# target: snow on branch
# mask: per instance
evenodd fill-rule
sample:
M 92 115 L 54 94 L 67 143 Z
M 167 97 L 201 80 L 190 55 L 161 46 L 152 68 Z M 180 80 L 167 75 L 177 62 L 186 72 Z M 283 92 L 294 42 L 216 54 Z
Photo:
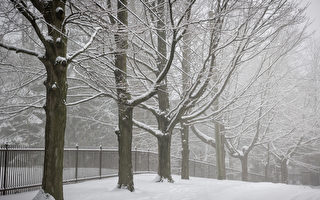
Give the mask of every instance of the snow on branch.
M 17 53 L 22 53 L 27 54 L 33 56 L 35 56 L 39 58 L 40 56 L 41 55 L 37 52 L 30 50 L 22 48 L 14 47 L 16 46 L 6 45 L 2 43 L 0 43 L 0 47 L 2 47 L 6 49 L 11 51 L 15 51 Z
M 212 138 L 208 136 L 199 130 L 194 126 L 190 126 L 191 129 L 196 136 L 203 142 L 215 148 L 216 146 L 215 140 Z
M 98 97 L 105 96 L 105 94 L 103 93 L 99 93 L 95 95 L 88 98 L 84 99 L 74 102 L 66 104 L 66 106 L 72 106 L 76 105 L 89 101 Z
M 67 57 L 67 61 L 68 63 L 72 62 L 73 59 L 82 53 L 86 50 L 88 49 L 88 48 L 92 43 L 98 32 L 101 28 L 102 27 L 98 27 L 94 29 L 96 30 L 95 31 L 91 36 L 88 42 L 87 41 L 87 45 L 86 43 L 83 48 L 80 49 L 72 55 Z
M 230 156 L 234 157 L 235 158 L 241 158 L 239 157 L 244 156 L 243 153 L 243 152 L 238 151 L 229 140 L 225 140 L 225 144 L 228 150 Z
M 160 130 L 156 129 L 153 128 L 145 124 L 134 119 L 132 120 L 134 125 L 148 132 L 156 137 L 162 136 L 164 135 Z
M 137 106 L 141 108 L 142 108 L 142 109 L 150 111 L 153 115 L 157 117 L 161 115 L 161 111 L 157 108 L 153 106 L 151 106 L 145 103 L 142 103 Z
M 161 82 L 166 76 L 168 72 L 171 67 L 173 60 L 175 52 L 175 48 L 178 41 L 176 38 L 176 31 L 173 31 L 172 41 L 169 58 L 166 63 L 165 67 L 164 68 L 160 73 L 156 80 L 152 86 L 148 91 L 141 95 L 132 99 L 128 103 L 133 106 L 137 105 L 147 100 L 153 96 L 157 91 L 161 84 Z
M 38 19 L 32 12 L 28 10 L 28 7 L 26 3 L 22 1 L 12 0 L 11 1 L 14 5 L 17 10 L 28 20 L 34 29 L 37 35 L 43 44 L 45 45 L 47 44 L 45 40 L 44 36 L 41 31 L 41 30 L 38 25 L 36 21 L 36 19 Z M 44 4 L 37 4 L 39 5 L 35 7 L 38 9 L 40 8 L 39 6 Z M 33 3 L 35 6 L 34 2 L 33 0 Z

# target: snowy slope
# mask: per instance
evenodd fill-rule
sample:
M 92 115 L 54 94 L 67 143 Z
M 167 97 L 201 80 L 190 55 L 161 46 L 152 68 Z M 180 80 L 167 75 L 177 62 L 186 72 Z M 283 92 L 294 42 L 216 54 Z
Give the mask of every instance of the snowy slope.
M 280 184 L 266 183 L 249 183 L 238 181 L 220 181 L 212 179 L 196 178 L 192 177 L 189 181 L 181 180 L 178 176 L 174 176 L 176 183 L 158 183 L 152 182 L 156 175 L 138 175 L 134 176 L 136 191 L 132 193 L 125 190 L 116 189 L 117 178 L 112 178 L 67 185 L 64 186 L 65 200 L 119 200 L 123 199 L 128 200 L 320 200 L 320 189 L 313 189 L 307 186 L 297 186 Z M 36 195 L 37 191 L 31 192 L 6 196 L 0 196 L 0 200 L 26 200 L 31 199 Z

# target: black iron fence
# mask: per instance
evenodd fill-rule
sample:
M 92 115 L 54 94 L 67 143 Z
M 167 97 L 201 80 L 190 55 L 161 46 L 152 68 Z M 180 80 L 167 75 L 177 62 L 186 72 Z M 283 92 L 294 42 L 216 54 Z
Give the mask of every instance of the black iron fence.
M 32 190 L 39 189 L 42 181 L 44 150 L 43 148 L 28 148 L 16 146 L 2 145 L 0 148 L 0 195 L 10 194 Z M 77 146 L 74 148 L 65 148 L 64 157 L 64 162 L 63 179 L 65 183 L 71 182 L 75 182 L 83 180 L 96 179 L 108 177 L 117 176 L 118 166 L 118 151 L 114 149 L 103 149 L 102 147 L 95 149 L 84 149 Z M 138 173 L 156 172 L 158 165 L 158 153 L 147 151 L 143 151 L 135 149 L 132 152 L 133 172 Z M 195 160 L 189 160 L 189 172 L 190 176 L 212 178 L 216 178 L 216 170 L 215 165 L 208 163 Z M 181 170 L 181 158 L 171 156 L 172 174 L 180 174 Z M 241 180 L 241 171 L 234 169 L 227 169 L 227 178 L 233 180 Z M 261 174 L 249 173 L 249 180 L 254 182 L 265 181 L 265 177 Z M 296 179 L 301 177 L 292 177 Z

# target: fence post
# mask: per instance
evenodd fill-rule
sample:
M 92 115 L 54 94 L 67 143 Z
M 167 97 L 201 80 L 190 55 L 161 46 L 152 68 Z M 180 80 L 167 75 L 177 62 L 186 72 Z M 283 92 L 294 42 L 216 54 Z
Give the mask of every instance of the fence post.
M 99 157 L 100 157 L 99 160 L 100 161 L 99 166 L 99 176 L 101 180 L 102 172 L 102 145 L 100 145 L 100 150 L 99 154 L 100 152 Z
M 78 155 L 79 147 L 77 143 L 76 146 L 76 154 L 75 169 L 75 182 L 77 182 L 78 176 Z
M 193 160 L 194 166 L 194 178 L 196 175 L 196 162 L 197 161 Z
M 137 147 L 135 147 L 135 169 L 134 167 L 136 173 L 137 171 Z
M 4 157 L 4 171 L 3 182 L 3 186 L 4 190 L 3 191 L 3 195 L 7 194 L 6 193 L 6 184 L 7 174 L 8 158 L 8 145 L 6 142 L 5 146 Z
M 148 160 L 147 163 L 147 167 L 149 173 L 150 170 L 150 149 L 148 149 L 147 156 Z

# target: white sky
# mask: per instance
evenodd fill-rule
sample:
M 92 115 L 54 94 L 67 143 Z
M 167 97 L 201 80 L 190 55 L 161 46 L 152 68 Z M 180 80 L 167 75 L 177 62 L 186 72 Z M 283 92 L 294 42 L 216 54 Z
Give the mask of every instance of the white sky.
M 309 30 L 310 32 L 315 31 L 315 36 L 316 38 L 320 38 L 320 0 L 302 0 L 303 4 L 304 3 L 310 2 L 310 6 L 308 8 L 306 13 L 310 18 L 312 22 L 311 27 L 310 25 Z

